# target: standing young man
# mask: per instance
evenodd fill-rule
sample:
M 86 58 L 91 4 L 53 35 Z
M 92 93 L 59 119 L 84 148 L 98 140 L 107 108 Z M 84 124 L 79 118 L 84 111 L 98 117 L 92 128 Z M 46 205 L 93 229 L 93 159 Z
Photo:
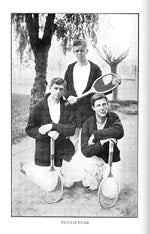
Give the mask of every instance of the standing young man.
M 87 44 L 85 40 L 79 39 L 79 40 L 73 42 L 73 51 L 77 59 L 77 61 L 69 65 L 66 71 L 64 79 L 67 81 L 67 85 L 66 89 L 65 96 L 70 104 L 75 104 L 74 109 L 76 110 L 77 122 L 77 127 L 80 128 L 82 127 L 82 123 L 92 114 L 92 110 L 90 104 L 90 99 L 91 95 L 89 95 L 83 98 L 79 101 L 77 101 L 77 97 L 78 97 L 83 93 L 89 90 L 96 79 L 102 75 L 102 72 L 100 68 L 95 64 L 87 59 L 87 52 L 88 54 Z

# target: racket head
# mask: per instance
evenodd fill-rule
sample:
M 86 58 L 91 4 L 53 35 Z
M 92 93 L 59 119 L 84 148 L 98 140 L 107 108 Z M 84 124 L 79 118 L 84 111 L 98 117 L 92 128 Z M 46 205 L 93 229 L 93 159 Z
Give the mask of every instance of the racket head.
M 98 193 L 98 201 L 101 207 L 105 209 L 112 208 L 118 200 L 120 188 L 119 190 L 119 184 L 116 178 L 111 174 L 111 176 L 108 176 L 104 178 L 103 179 L 101 182 L 99 186 Z
M 61 200 L 61 199 L 63 195 L 63 184 L 61 176 L 58 173 L 57 184 L 53 187 L 52 185 L 51 190 L 48 186 L 48 189 L 46 189 L 43 187 L 41 187 L 41 197 L 44 202 L 50 204 L 55 203 Z M 48 171 L 50 172 L 48 173 L 54 173 L 52 172 Z
M 114 73 L 110 73 L 105 75 L 104 75 L 96 79 L 93 84 L 92 87 L 94 93 L 101 93 L 106 94 L 110 92 L 114 89 L 118 87 L 119 83 L 114 80 L 119 77 Z

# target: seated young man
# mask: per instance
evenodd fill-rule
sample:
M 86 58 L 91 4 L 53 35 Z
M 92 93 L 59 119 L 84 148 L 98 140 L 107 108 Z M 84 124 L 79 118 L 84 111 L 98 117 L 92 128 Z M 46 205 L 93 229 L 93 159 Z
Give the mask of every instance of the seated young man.
M 65 106 L 66 101 L 63 97 L 64 90 L 66 85 L 66 81 L 61 78 L 52 78 L 50 85 L 50 93 L 46 94 L 44 98 L 39 102 L 35 106 L 30 114 L 26 129 L 26 134 L 35 139 L 35 145 L 34 166 L 32 165 L 24 166 L 24 170 L 27 175 L 29 175 L 32 180 L 39 185 L 44 174 L 46 169 L 47 170 L 49 169 L 50 161 L 50 136 L 55 140 L 55 153 L 54 162 L 55 166 L 61 168 L 63 160 L 70 161 L 75 151 L 74 146 L 68 137 L 73 135 L 75 131 L 76 124 L 74 112 L 71 106 Z
M 111 137 L 116 142 L 123 137 L 124 133 L 123 127 L 118 115 L 115 113 L 109 110 L 107 97 L 103 94 L 94 94 L 91 98 L 91 104 L 94 114 L 85 121 L 82 128 L 81 137 L 81 150 L 83 154 L 87 159 L 85 162 L 85 168 L 86 174 L 84 179 L 82 182 L 84 186 L 91 187 L 91 183 L 94 183 L 94 189 L 97 189 L 101 176 L 102 170 L 100 170 L 104 164 L 108 162 L 109 142 L 108 141 Z M 120 160 L 120 152 L 115 142 L 114 146 L 113 162 L 116 162 Z

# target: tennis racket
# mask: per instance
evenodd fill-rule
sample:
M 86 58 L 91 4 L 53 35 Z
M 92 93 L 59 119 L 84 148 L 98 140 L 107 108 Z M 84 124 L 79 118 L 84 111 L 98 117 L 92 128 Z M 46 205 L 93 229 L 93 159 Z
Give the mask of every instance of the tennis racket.
M 119 193 L 119 184 L 118 182 L 112 173 L 112 169 L 113 153 L 114 142 L 110 139 L 109 142 L 109 162 L 108 160 L 109 166 L 109 172 L 107 176 L 102 180 L 99 186 L 98 193 L 98 197 L 99 203 L 102 208 L 110 208 L 114 206 L 118 199 Z
M 49 203 L 54 203 L 59 201 L 62 198 L 63 194 L 63 184 L 62 179 L 60 175 L 57 171 L 54 166 L 54 156 L 55 142 L 53 138 L 50 138 L 50 159 L 51 163 L 50 170 L 46 174 L 43 180 L 43 182 L 41 188 L 41 196 L 44 201 L 45 202 L 51 204 Z
M 79 100 L 84 97 L 92 93 L 100 93 L 107 94 L 109 93 L 116 88 L 117 88 L 120 83 L 121 80 L 120 80 L 119 76 L 114 73 L 110 73 L 105 75 L 104 75 L 96 79 L 93 84 L 91 88 L 91 89 L 84 93 L 79 97 L 77 97 L 77 100 Z M 66 102 L 66 106 L 70 104 L 72 104 L 68 102 L 67 104 Z
M 114 73 L 111 73 L 104 75 L 96 79 L 93 84 L 90 90 L 84 93 L 79 97 L 77 98 L 80 99 L 88 95 L 88 94 L 95 93 L 101 93 L 106 94 L 110 92 L 114 89 L 118 87 L 119 83 L 118 81 L 117 83 L 117 79 L 120 78 Z

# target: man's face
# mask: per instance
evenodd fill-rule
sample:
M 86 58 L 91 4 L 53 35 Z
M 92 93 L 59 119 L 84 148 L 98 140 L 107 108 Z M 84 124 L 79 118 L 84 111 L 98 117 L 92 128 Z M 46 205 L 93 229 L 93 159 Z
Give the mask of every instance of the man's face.
M 98 117 L 102 118 L 106 117 L 106 116 L 108 112 L 108 107 L 109 109 L 108 104 L 105 98 L 101 98 L 101 99 L 95 101 L 94 106 L 92 106 L 93 109 Z
M 86 55 L 88 52 L 87 48 L 85 46 L 81 45 L 79 46 L 74 46 L 74 52 L 78 61 L 80 62 L 85 61 L 86 57 Z
M 53 84 L 51 88 L 50 87 L 51 96 L 54 100 L 59 101 L 60 99 L 63 94 L 64 90 L 64 85 L 61 85 Z

